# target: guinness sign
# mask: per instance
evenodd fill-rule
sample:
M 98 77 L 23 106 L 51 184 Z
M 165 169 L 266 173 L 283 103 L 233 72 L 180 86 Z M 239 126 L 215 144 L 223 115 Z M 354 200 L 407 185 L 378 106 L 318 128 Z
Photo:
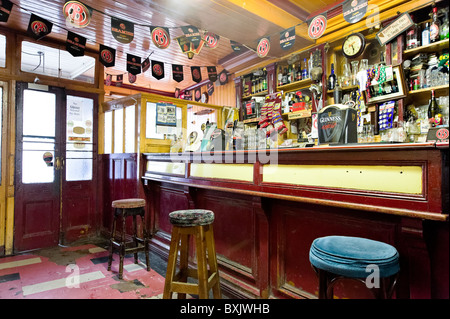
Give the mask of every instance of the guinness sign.
M 338 104 L 325 107 L 318 113 L 318 130 L 319 144 L 338 144 L 357 143 L 357 110 L 349 107 L 349 106 Z

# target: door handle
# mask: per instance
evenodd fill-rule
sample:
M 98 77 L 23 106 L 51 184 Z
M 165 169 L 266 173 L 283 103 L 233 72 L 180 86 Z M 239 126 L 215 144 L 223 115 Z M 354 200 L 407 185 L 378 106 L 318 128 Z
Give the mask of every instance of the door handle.
M 62 169 L 63 162 L 63 158 L 61 157 L 56 157 L 55 160 L 55 170 L 59 170 Z

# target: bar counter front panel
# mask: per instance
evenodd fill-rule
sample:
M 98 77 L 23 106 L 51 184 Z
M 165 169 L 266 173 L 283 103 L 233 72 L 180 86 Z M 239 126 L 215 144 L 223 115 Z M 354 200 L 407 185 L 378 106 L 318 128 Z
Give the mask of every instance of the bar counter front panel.
M 171 229 L 168 214 L 173 210 L 199 208 L 209 209 L 215 212 L 214 231 L 221 276 L 222 289 L 231 296 L 247 298 L 315 298 L 318 294 L 318 280 L 309 262 L 309 249 L 314 238 L 330 235 L 358 236 L 386 242 L 396 247 L 401 257 L 401 270 L 395 298 L 448 298 L 449 261 L 448 210 L 448 144 L 423 143 L 367 146 L 337 146 L 296 149 L 281 149 L 277 151 L 245 151 L 208 153 L 142 154 L 142 177 L 145 193 L 148 199 L 154 250 L 167 259 Z M 343 281 L 334 288 L 338 298 L 372 297 L 365 287 L 352 281 Z M 193 250 L 190 262 L 195 263 Z

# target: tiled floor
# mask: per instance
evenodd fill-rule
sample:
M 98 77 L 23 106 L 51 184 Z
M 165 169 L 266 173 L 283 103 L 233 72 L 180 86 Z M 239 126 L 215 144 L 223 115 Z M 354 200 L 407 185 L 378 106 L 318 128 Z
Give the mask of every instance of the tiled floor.
M 0 299 L 122 299 L 145 298 L 161 298 L 164 286 L 165 264 L 158 256 L 152 254 L 150 259 L 151 271 L 146 271 L 144 254 L 139 255 L 140 263 L 136 265 L 132 254 L 125 256 L 124 265 L 123 280 L 118 279 L 119 258 L 117 254 L 113 255 L 112 271 L 107 271 L 108 257 L 107 245 L 96 243 L 85 243 L 67 247 L 57 247 L 39 250 L 14 256 L 0 258 Z

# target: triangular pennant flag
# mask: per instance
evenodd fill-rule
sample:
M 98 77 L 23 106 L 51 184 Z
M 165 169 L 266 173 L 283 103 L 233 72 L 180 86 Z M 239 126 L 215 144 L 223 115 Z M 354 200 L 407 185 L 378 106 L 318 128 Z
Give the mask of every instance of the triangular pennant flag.
M 141 73 L 141 58 L 137 56 L 129 54 L 127 54 L 127 71 L 135 75 Z
M 53 24 L 45 19 L 42 18 L 34 14 L 31 14 L 27 31 L 28 34 L 36 40 L 38 40 L 42 38 L 51 33 L 52 28 Z
M 180 82 L 184 80 L 183 66 L 181 65 L 172 64 L 172 74 L 173 80 L 177 81 L 175 82 Z
M 295 26 L 290 28 L 289 28 L 281 32 L 280 33 L 280 45 L 281 49 L 286 50 L 288 50 L 294 45 L 296 36 L 295 33 Z
M 209 66 L 207 67 L 208 77 L 211 82 L 215 82 L 217 79 L 217 71 L 215 66 Z
M 207 82 L 207 91 L 209 96 L 213 96 L 212 95 L 214 92 L 214 86 L 213 82 L 209 82 L 208 84 Z
M 211 32 L 205 32 L 203 35 L 203 40 L 204 40 L 207 47 L 213 49 L 217 47 L 219 42 L 220 36 L 215 34 Z
M 238 42 L 231 40 L 230 39 L 230 44 L 232 49 L 237 52 L 241 51 L 241 46 Z
M 88 26 L 91 20 L 92 14 L 92 8 L 86 5 L 79 1 L 70 0 L 66 0 L 66 1 L 63 7 L 63 13 L 66 19 L 66 25 L 77 28 L 83 28 Z
M 13 5 L 13 4 L 11 1 L 7 0 L 3 0 L 1 1 L 0 2 L 0 22 L 7 22 L 11 12 Z
M 86 45 L 86 38 L 78 35 L 70 31 L 68 31 L 68 33 L 66 43 L 66 49 L 72 56 L 77 57 L 84 56 L 84 53 Z
M 105 80 L 105 84 L 106 86 L 110 86 L 112 82 L 112 75 L 110 74 L 106 74 Z
M 261 58 L 265 58 L 270 50 L 270 37 L 264 37 L 259 40 L 257 48 L 257 55 Z
M 194 97 L 195 101 L 198 101 L 196 102 L 200 101 L 201 97 L 201 92 L 200 88 L 196 88 L 194 91 Z
M 162 79 L 165 75 L 164 68 L 164 63 L 159 61 L 155 61 L 153 60 L 151 61 L 152 67 L 152 76 L 158 80 Z
M 181 92 L 179 88 L 176 88 L 174 93 L 174 97 L 176 98 L 180 98 L 180 96 Z
M 131 42 L 133 40 L 134 36 L 134 23 L 124 20 L 113 17 L 111 17 L 111 31 L 113 36 L 118 42 L 126 44 Z
M 116 64 L 115 63 L 116 50 L 107 46 L 100 44 L 99 55 L 99 61 L 106 67 L 112 67 Z
M 349 1 L 345 1 L 342 5 L 342 9 L 344 20 L 350 23 L 355 23 L 361 20 L 365 15 L 367 11 L 368 5 L 368 0 L 353 0 Z
M 128 73 L 128 79 L 129 83 L 133 84 L 134 83 L 136 82 L 137 76 L 131 73 Z
M 199 43 L 201 39 L 201 35 L 197 27 L 196 27 L 192 25 L 189 25 L 185 26 L 181 26 L 181 28 L 187 39 L 196 44 L 198 44 Z
M 192 66 L 191 69 L 192 80 L 197 83 L 201 82 L 202 78 L 201 71 L 199 66 Z
M 123 82 L 123 74 L 119 74 L 121 75 L 117 75 L 116 78 L 116 86 L 121 86 Z
M 154 26 L 150 26 L 152 40 L 156 47 L 160 49 L 165 49 L 169 47 L 170 43 L 170 36 L 169 29 L 165 27 Z
M 150 61 L 148 57 L 143 61 L 142 66 L 142 71 L 143 73 L 147 71 L 149 69 L 150 65 Z
M 219 81 L 221 85 L 223 85 L 227 84 L 228 80 L 228 74 L 226 70 L 224 69 L 219 75 Z

